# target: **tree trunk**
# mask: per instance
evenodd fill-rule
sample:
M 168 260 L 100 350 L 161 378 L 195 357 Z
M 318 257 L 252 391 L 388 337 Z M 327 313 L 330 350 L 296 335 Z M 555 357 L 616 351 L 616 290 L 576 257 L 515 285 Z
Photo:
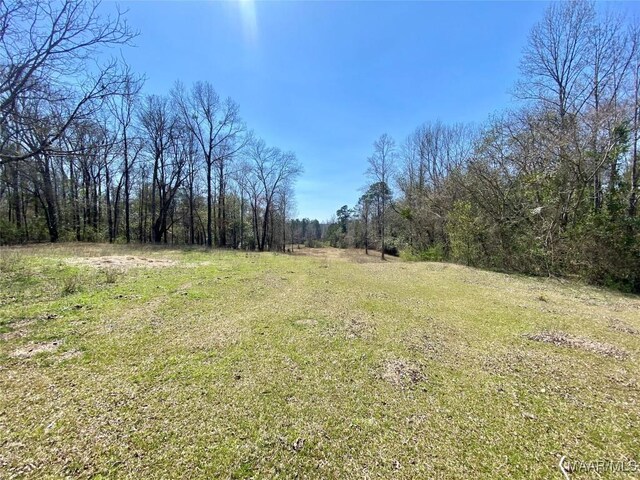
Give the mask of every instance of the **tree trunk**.
M 367 255 L 369 254 L 368 249 L 368 208 L 366 208 L 365 213 L 365 233 L 364 231 L 365 236 L 364 240 L 365 246 L 365 254 Z
M 44 199 L 43 206 L 45 210 L 45 215 L 50 238 L 50 242 L 54 243 L 59 240 L 58 219 L 58 213 L 56 209 L 56 203 L 49 162 L 49 158 L 44 158 L 42 164 L 43 170 L 42 168 L 43 189 Z
M 253 227 L 256 247 L 260 250 L 260 241 L 258 225 L 259 225 L 258 220 L 258 209 L 257 202 L 258 201 L 254 200 L 252 205 L 253 215 Z
M 113 230 L 113 221 L 112 210 L 110 190 L 111 190 L 110 180 L 111 182 L 109 169 L 107 166 L 105 171 L 106 191 L 106 199 L 107 213 L 108 229 L 109 243 L 113 243 L 114 239 Z
M 72 201 L 72 206 L 73 226 L 75 231 L 76 241 L 81 241 L 80 218 L 79 206 L 78 203 L 79 199 L 78 190 L 78 186 L 75 173 L 74 162 L 73 160 L 70 160 L 69 168 L 70 172 L 71 191 Z
M 385 192 L 383 191 L 382 205 L 381 218 L 381 259 L 385 261 L 385 203 L 384 194 Z M 387 184 L 383 182 L 383 186 Z
M 154 222 L 156 218 L 156 207 L 157 209 L 156 200 L 156 188 L 158 181 L 159 156 L 156 152 L 154 163 L 153 176 L 151 187 L 151 218 Z M 153 224 L 152 227 L 152 241 L 156 243 L 156 238 L 155 233 L 153 230 Z
M 259 247 L 260 251 L 264 251 L 266 242 L 268 227 L 268 220 L 270 212 L 270 202 L 267 202 L 265 209 L 263 221 L 263 226 L 261 243 Z
M 125 204 L 125 230 L 126 242 L 128 245 L 131 241 L 130 218 L 130 170 L 128 150 L 128 140 L 125 127 L 123 134 L 124 146 L 123 144 L 124 152 L 124 158 L 125 168 L 124 172 Z
M 15 222 L 16 228 L 19 232 L 22 228 L 22 222 L 21 211 L 22 211 L 20 199 L 19 177 L 18 172 L 17 165 L 14 165 L 12 169 L 12 175 L 13 203 L 15 211 Z
M 629 209 L 628 207 L 629 216 L 634 217 L 637 210 L 638 174 L 637 158 L 638 156 L 637 146 L 639 133 L 638 130 L 640 127 L 639 123 L 640 109 L 639 100 L 640 102 L 640 79 L 638 73 L 638 69 L 636 69 L 635 74 L 634 107 L 633 128 L 633 140 L 631 174 L 631 193 L 629 199 Z
M 240 215 L 240 249 L 244 248 L 244 195 L 245 194 L 241 193 Z
M 219 160 L 219 168 L 218 175 L 219 173 L 218 210 L 218 247 L 226 247 L 226 219 L 225 196 L 224 169 L 224 160 Z
M 145 235 L 146 227 L 146 214 L 144 197 L 145 195 L 144 178 L 143 174 L 143 181 L 141 182 L 139 202 L 139 229 L 138 233 L 140 242 L 145 243 L 146 241 Z
M 194 195 L 193 182 L 193 178 L 191 178 L 189 189 L 189 226 L 190 234 L 189 239 L 191 245 L 195 244 L 195 234 L 194 205 Z
M 207 159 L 207 246 L 211 248 L 213 244 L 212 241 L 212 177 L 211 179 L 212 171 L 212 165 L 210 159 Z

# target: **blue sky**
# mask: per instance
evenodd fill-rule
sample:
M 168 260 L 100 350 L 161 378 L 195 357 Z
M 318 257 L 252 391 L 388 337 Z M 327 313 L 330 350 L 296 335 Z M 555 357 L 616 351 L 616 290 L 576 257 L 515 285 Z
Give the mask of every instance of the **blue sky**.
M 548 3 L 544 2 L 255 2 L 245 0 L 224 2 L 120 2 L 132 27 L 141 31 L 135 47 L 122 52 L 135 71 L 146 74 L 145 93 L 167 93 L 177 78 L 188 85 L 197 80 L 208 80 L 222 97 L 231 96 L 240 106 L 241 115 L 251 129 L 271 145 L 295 152 L 305 169 L 296 186 L 298 216 L 327 220 L 342 204 L 353 206 L 365 181 L 364 173 L 374 140 L 385 131 L 400 142 L 418 125 L 429 120 L 480 122 L 511 103 L 510 90 L 518 76 L 519 59 L 531 27 L 541 18 Z M 638 4 L 618 4 L 613 6 L 639 12 Z

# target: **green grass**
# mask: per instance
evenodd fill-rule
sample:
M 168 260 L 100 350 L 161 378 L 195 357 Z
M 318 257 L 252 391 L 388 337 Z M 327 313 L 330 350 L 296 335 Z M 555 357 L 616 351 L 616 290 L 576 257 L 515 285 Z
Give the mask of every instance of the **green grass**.
M 640 460 L 640 364 L 640 299 L 569 282 L 498 274 L 443 263 L 381 262 L 376 257 L 330 249 L 299 250 L 295 255 L 141 247 L 69 244 L 0 249 L 0 478 L 419 478 L 562 478 L 557 464 L 562 454 L 573 460 Z M 557 331 L 586 341 L 575 346 L 536 342 L 525 335 Z M 621 355 L 609 356 L 588 348 L 589 342 L 610 345 Z M 134 261 L 111 264 L 101 256 L 119 256 Z

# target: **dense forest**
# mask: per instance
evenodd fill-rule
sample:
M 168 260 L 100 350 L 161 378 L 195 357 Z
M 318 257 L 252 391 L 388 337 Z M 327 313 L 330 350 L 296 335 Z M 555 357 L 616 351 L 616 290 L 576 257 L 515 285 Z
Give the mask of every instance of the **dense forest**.
M 320 239 L 334 246 L 366 248 L 411 259 L 446 260 L 479 267 L 541 275 L 577 275 L 589 281 L 631 291 L 640 292 L 640 216 L 638 212 L 638 164 L 640 73 L 640 28 L 615 11 L 600 12 L 588 1 L 553 3 L 531 32 L 521 60 L 521 79 L 513 88 L 513 107 L 480 125 L 425 123 L 399 142 L 385 134 L 376 140 L 366 168 L 367 182 L 356 205 L 340 207 L 329 226 L 310 219 L 294 220 L 294 184 L 302 169 L 294 153 L 264 143 L 247 127 L 234 100 L 222 98 L 206 80 L 187 86 L 178 81 L 163 95 L 143 94 L 144 75 L 133 72 L 121 56 L 107 58 L 108 49 L 129 45 L 137 36 L 121 13 L 105 17 L 98 4 L 70 0 L 54 3 L 31 0 L 0 2 L 0 244 L 46 241 L 93 241 L 189 244 L 276 251 L 304 242 L 312 246 Z
M 294 153 L 266 144 L 250 131 L 240 116 L 239 106 L 232 100 L 222 98 L 208 82 L 198 82 L 188 88 L 179 82 L 165 95 L 142 95 L 144 77 L 133 72 L 122 58 L 99 60 L 107 49 L 130 44 L 137 34 L 130 29 L 123 14 L 105 18 L 98 3 L 69 0 L 62 2 L 17 1 L 0 3 L 0 111 L 0 244 L 40 241 L 88 241 L 173 243 L 256 249 L 283 249 L 292 224 L 286 223 L 293 205 L 293 185 L 302 168 Z
M 335 246 L 375 247 L 383 253 L 398 253 L 410 259 L 449 260 L 473 266 L 541 275 L 577 275 L 591 282 L 640 293 L 640 217 L 638 213 L 638 158 L 640 75 L 640 28 L 613 11 L 600 13 L 591 2 L 552 3 L 542 20 L 531 30 L 520 64 L 521 80 L 514 87 L 514 108 L 494 116 L 482 126 L 429 122 L 420 126 L 400 143 L 384 134 L 375 142 L 366 173 L 368 181 L 356 206 L 339 208 L 325 238 Z

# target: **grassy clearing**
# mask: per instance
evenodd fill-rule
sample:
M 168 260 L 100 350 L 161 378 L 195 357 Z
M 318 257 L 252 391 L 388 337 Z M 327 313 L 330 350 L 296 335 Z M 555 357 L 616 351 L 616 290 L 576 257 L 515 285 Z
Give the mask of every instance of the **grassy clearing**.
M 639 406 L 640 299 L 567 282 L 512 276 L 438 263 L 380 262 L 377 258 L 329 249 L 301 251 L 288 255 L 94 245 L 60 245 L 0 250 L 0 478 L 116 477 L 121 478 L 381 478 L 561 478 L 557 465 L 560 455 L 577 460 L 640 460 Z

